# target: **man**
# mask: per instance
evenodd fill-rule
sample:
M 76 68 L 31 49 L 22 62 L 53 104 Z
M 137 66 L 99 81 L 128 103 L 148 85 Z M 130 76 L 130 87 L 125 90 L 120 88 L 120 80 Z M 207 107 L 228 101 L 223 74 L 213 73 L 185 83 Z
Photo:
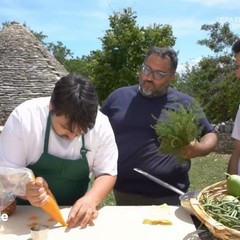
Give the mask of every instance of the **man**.
M 101 109 L 102 112 L 108 116 L 114 131 L 119 152 L 118 167 L 118 176 L 114 191 L 117 205 L 144 205 L 161 204 L 165 202 L 172 204 L 179 204 L 179 196 L 170 190 L 162 187 L 141 175 L 132 169 L 139 168 L 175 186 L 183 191 L 187 191 L 189 184 L 189 178 L 188 173 L 190 166 L 190 160 L 183 165 L 179 163 L 178 159 L 173 155 L 165 155 L 158 151 L 159 145 L 158 138 L 153 127 L 157 120 L 156 117 L 161 118 L 168 109 L 173 110 L 177 110 L 175 105 L 180 104 L 186 106 L 194 100 L 191 97 L 176 90 L 170 87 L 170 85 L 174 79 L 178 61 L 177 56 L 174 50 L 170 48 L 165 48 L 151 47 L 147 53 L 139 75 L 139 85 L 124 87 L 115 91 L 110 95 Z M 217 137 L 212 127 L 204 116 L 199 123 L 202 130 L 201 135 L 201 139 L 193 141 L 183 150 L 182 157 L 189 159 L 199 156 L 203 156 L 209 154 L 215 147 L 217 143 Z
M 19 105 L 10 115 L 0 136 L 0 167 L 20 168 L 25 167 L 31 168 L 37 180 L 27 184 L 25 199 L 35 206 L 42 206 L 46 201 L 48 196 L 46 191 L 49 186 L 59 205 L 73 205 L 69 214 L 67 222 L 69 227 L 79 224 L 82 227 L 86 227 L 97 215 L 96 207 L 107 195 L 112 189 L 116 181 L 118 152 L 113 131 L 107 117 L 102 114 L 98 109 L 98 101 L 96 92 L 91 82 L 83 76 L 79 76 L 75 74 L 69 74 L 58 81 L 55 86 L 51 97 L 40 98 L 29 100 Z M 92 186 L 88 191 L 90 176 L 91 173 L 94 178 Z
M 235 119 L 234 126 L 232 134 L 233 139 L 234 137 L 234 142 L 233 149 L 228 165 L 228 173 L 231 174 L 240 174 L 240 167 L 239 163 L 240 155 L 240 108 L 239 108 Z M 240 77 L 240 39 L 234 43 L 232 47 L 232 50 L 234 54 L 236 61 L 236 75 L 239 79 Z

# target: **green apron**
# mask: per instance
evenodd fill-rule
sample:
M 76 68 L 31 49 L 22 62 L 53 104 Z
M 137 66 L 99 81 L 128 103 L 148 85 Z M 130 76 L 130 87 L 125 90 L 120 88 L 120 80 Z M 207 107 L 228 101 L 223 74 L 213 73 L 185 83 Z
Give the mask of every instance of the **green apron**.
M 27 166 L 32 170 L 36 177 L 39 176 L 43 177 L 47 182 L 49 187 L 56 199 L 59 205 L 73 205 L 75 201 L 84 195 L 88 189 L 90 179 L 89 178 L 89 168 L 87 159 L 86 155 L 89 150 L 85 148 L 84 136 L 82 134 L 82 147 L 80 151 L 81 155 L 81 158 L 73 160 L 69 160 L 54 156 L 48 153 L 49 137 L 51 121 L 49 114 L 46 130 L 44 144 L 44 150 L 39 160 L 35 164 Z

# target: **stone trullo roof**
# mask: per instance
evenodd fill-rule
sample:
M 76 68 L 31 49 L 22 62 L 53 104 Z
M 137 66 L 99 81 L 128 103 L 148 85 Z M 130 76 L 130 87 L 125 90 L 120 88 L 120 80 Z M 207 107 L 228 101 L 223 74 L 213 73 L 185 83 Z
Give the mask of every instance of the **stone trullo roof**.
M 66 75 L 67 73 L 66 69 L 46 50 L 42 44 L 27 28 L 20 24 L 14 22 L 0 30 L 0 126 L 4 125 L 11 111 L 19 104 L 28 99 L 45 96 L 50 96 L 55 83 L 60 77 Z

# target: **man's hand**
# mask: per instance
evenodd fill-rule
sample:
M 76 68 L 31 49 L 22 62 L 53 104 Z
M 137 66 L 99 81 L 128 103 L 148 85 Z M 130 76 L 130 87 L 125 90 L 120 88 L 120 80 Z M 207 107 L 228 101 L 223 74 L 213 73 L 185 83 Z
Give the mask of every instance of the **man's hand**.
M 96 210 L 96 206 L 91 199 L 90 199 L 85 196 L 76 201 L 71 210 L 68 217 L 67 224 L 69 228 L 71 228 L 78 225 L 82 228 L 84 228 L 88 225 L 92 225 L 93 224 L 93 220 L 97 218 L 98 214 L 98 211 Z
M 184 147 L 181 153 L 181 157 L 185 159 L 189 159 L 199 156 L 199 143 L 195 138 L 194 140 L 190 142 L 187 146 Z
M 182 150 L 181 155 L 182 158 L 189 159 L 197 157 L 204 156 L 208 155 L 210 152 L 214 150 L 217 145 L 217 137 L 216 133 L 212 132 L 206 134 L 199 140 L 195 139 L 192 141 Z
M 32 205 L 38 207 L 42 206 L 47 200 L 48 196 L 47 192 L 48 186 L 47 182 L 41 177 L 38 177 L 35 179 L 36 180 L 31 182 L 26 185 L 26 198 L 30 203 Z

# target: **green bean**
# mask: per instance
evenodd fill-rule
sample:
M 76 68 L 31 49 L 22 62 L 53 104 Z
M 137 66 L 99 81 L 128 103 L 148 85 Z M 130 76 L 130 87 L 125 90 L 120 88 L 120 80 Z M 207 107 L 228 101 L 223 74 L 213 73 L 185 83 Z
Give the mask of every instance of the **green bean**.
M 240 203 L 222 201 L 221 198 L 214 197 L 207 194 L 202 198 L 201 202 L 202 206 L 206 213 L 210 215 L 212 218 L 221 223 L 227 227 L 237 230 L 240 230 L 240 223 L 239 225 L 240 219 Z
M 238 213 L 236 209 L 234 209 L 230 215 L 232 217 L 236 217 Z

